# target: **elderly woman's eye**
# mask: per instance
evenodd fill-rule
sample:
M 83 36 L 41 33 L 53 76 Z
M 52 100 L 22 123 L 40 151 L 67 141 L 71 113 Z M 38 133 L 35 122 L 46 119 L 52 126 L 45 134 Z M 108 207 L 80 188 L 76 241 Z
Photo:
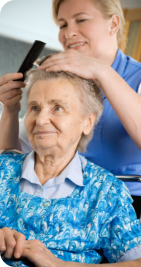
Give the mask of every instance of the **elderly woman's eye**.
M 61 111 L 63 109 L 59 106 L 56 106 L 55 109 L 55 111 Z
M 34 111 L 38 111 L 38 107 L 37 106 L 33 106 L 32 109 Z

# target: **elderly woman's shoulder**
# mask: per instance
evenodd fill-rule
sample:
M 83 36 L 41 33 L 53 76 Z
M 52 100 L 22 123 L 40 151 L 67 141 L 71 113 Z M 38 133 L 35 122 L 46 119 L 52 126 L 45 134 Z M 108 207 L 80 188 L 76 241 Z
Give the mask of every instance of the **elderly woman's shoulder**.
M 87 161 L 87 164 L 85 168 L 83 176 L 84 178 L 84 184 L 90 184 L 91 188 L 95 188 L 96 187 L 97 189 L 106 193 L 111 192 L 115 192 L 118 194 L 127 195 L 130 199 L 130 194 L 124 182 L 123 182 L 115 177 L 112 173 L 105 169 L 89 161 Z
M 117 180 L 117 178 L 109 171 L 96 164 L 91 162 L 87 160 L 87 164 L 84 171 L 85 175 L 86 176 L 90 178 L 101 180 L 101 179 L 104 180 L 108 179 L 113 180 Z
M 19 160 L 23 161 L 24 157 L 25 159 L 26 154 L 24 154 L 20 151 L 15 149 L 7 149 L 5 150 L 0 150 L 0 164 L 1 162 L 0 166 L 2 163 L 6 164 L 7 167 L 8 163 L 9 162 L 13 162 Z

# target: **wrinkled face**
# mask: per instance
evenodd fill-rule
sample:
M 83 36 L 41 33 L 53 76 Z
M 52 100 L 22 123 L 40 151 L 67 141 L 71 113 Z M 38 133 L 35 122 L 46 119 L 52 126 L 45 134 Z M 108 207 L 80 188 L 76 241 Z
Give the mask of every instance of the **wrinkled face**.
M 59 36 L 59 40 L 63 46 L 64 49 L 67 50 L 74 49 L 86 55 L 96 57 L 94 58 L 99 58 L 103 52 L 109 49 L 110 40 L 110 20 L 105 19 L 100 12 L 95 7 L 91 0 L 66 0 L 60 4 L 57 21 L 60 29 Z
M 29 140 L 30 143 L 33 149 L 38 153 L 43 150 L 48 152 L 51 151 L 63 151 L 63 154 L 67 152 L 71 149 L 75 151 L 78 143 L 85 128 L 86 122 L 81 113 L 80 102 L 79 98 L 81 93 L 78 88 L 76 89 L 73 84 L 68 81 L 58 78 L 56 79 L 44 80 L 35 82 L 31 89 L 28 101 L 28 111 L 25 120 L 25 125 Z

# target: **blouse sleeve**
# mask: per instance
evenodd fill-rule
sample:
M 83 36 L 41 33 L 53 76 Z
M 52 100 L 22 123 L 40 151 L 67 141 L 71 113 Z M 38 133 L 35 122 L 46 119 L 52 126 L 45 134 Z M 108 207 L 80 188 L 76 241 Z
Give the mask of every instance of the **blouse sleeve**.
M 134 209 L 132 205 L 132 200 L 129 194 L 129 192 L 124 183 L 116 179 L 115 180 L 107 194 L 107 198 L 108 204 L 106 210 L 108 216 L 103 225 L 100 232 L 101 241 L 101 245 L 104 254 L 107 259 L 112 263 L 116 262 L 125 255 L 128 251 L 141 245 L 141 227 L 140 220 L 136 220 L 136 215 Z

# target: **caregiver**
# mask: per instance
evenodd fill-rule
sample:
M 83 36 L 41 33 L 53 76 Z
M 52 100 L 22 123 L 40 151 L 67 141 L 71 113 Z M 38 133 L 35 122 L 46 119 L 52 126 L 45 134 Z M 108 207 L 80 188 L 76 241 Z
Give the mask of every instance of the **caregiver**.
M 46 60 L 38 69 L 45 69 L 48 71 L 60 71 L 58 70 L 68 71 L 87 79 L 97 80 L 102 88 L 104 103 L 104 111 L 100 121 L 96 127 L 94 137 L 88 146 L 87 151 L 84 155 L 89 160 L 107 169 L 115 174 L 141 174 L 141 165 L 140 161 L 141 157 L 141 97 L 139 94 L 139 88 L 141 81 L 141 64 L 123 54 L 120 48 L 124 40 L 124 26 L 125 22 L 119 0 L 53 0 L 53 12 L 55 21 L 60 28 L 59 35 L 59 40 L 65 51 L 53 56 Z M 0 148 L 14 147 L 19 149 L 20 147 L 25 152 L 32 151 L 25 133 L 24 121 L 21 121 L 20 130 L 20 138 L 18 141 L 18 112 L 20 108 L 19 101 L 21 97 L 21 90 L 16 89 L 25 85 L 21 82 L 8 82 L 15 79 L 21 78 L 23 74 L 7 74 L 0 79 L 0 100 L 4 105 L 3 111 L 1 119 Z M 132 195 L 141 195 L 141 183 L 126 183 Z

